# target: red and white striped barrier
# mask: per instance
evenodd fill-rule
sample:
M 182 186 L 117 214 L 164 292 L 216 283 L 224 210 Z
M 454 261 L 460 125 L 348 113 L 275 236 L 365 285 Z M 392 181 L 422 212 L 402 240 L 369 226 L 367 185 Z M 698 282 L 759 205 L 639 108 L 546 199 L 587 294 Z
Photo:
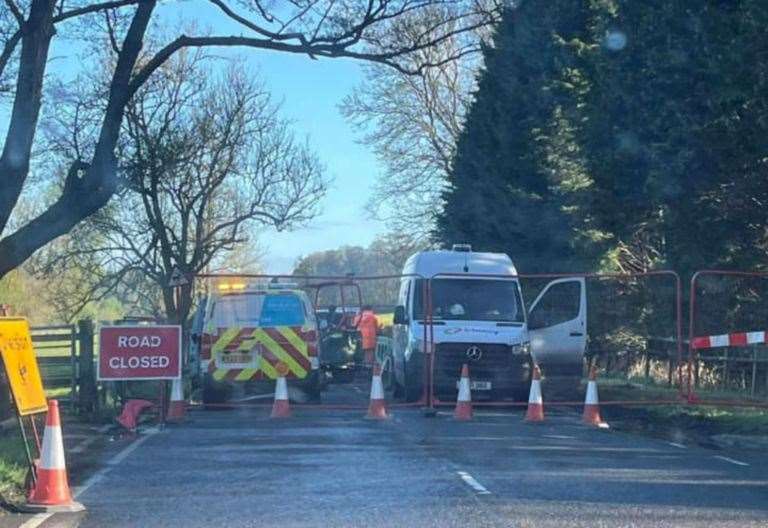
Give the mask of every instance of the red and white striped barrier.
M 766 331 L 755 331 L 753 332 L 745 332 L 720 335 L 697 337 L 693 338 L 691 343 L 693 349 L 702 349 L 724 347 L 731 347 L 746 346 L 754 344 L 766 344 Z

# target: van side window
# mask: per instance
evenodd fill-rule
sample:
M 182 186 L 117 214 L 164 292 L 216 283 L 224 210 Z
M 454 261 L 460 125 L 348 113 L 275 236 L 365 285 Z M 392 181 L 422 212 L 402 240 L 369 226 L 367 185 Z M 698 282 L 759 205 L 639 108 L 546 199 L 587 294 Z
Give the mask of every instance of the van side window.
M 546 292 L 532 311 L 529 318 L 529 329 L 535 329 L 552 326 L 576 319 L 579 315 L 581 286 L 578 282 L 570 281 L 552 285 Z

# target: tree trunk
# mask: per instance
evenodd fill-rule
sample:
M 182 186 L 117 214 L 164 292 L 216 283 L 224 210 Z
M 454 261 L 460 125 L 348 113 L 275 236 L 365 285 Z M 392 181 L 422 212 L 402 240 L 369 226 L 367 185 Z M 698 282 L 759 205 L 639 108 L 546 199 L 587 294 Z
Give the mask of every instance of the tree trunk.
M 78 160 L 71 166 L 60 197 L 40 215 L 13 233 L 0 240 L 0 279 L 25 261 L 37 250 L 52 240 L 68 232 L 83 219 L 96 212 L 108 202 L 117 188 L 117 166 L 115 150 L 126 106 L 129 100 L 129 84 L 156 1 L 146 0 L 138 5 L 123 43 L 111 82 L 109 96 L 97 144 L 90 165 Z M 12 167 L 16 158 L 15 143 L 8 140 L 0 164 L 0 175 L 5 181 L 0 182 L 0 222 L 6 223 L 19 195 L 13 196 L 13 181 L 8 182 L 8 176 L 3 170 L 4 160 L 10 160 Z M 48 24 L 49 33 L 43 33 L 45 40 L 37 41 L 36 55 L 27 59 L 32 64 L 43 61 L 33 73 L 40 76 L 39 86 L 32 83 L 31 87 L 41 91 L 48 48 L 53 32 L 52 22 L 41 15 L 41 24 Z M 38 107 L 33 116 L 15 117 L 20 123 L 20 133 L 27 131 L 27 136 L 34 136 L 39 108 L 39 94 Z M 42 10 L 47 5 L 52 11 L 55 0 L 34 0 L 29 24 L 33 20 L 35 8 Z M 20 84 L 16 91 L 24 98 L 34 99 L 35 93 L 25 94 Z M 22 61 L 19 76 L 20 83 L 24 71 L 31 66 Z M 26 35 L 22 40 L 22 60 L 24 57 L 24 45 L 32 46 Z M 26 177 L 26 170 L 19 184 L 19 193 Z M 27 152 L 26 163 L 28 167 L 29 156 Z M 14 125 L 14 115 L 10 127 Z M 9 136 L 14 130 L 9 128 Z
M 186 284 L 178 288 L 170 287 L 163 287 L 163 298 L 166 311 L 166 316 L 170 324 L 178 324 L 186 327 L 193 302 L 193 284 Z
M 22 29 L 21 48 L 14 101 L 2 154 L 0 160 L 0 233 L 4 229 L 16 204 L 28 174 L 31 154 L 41 106 L 42 90 L 51 40 L 55 32 L 53 24 L 53 16 L 56 0 L 33 0 L 30 7 L 30 14 Z

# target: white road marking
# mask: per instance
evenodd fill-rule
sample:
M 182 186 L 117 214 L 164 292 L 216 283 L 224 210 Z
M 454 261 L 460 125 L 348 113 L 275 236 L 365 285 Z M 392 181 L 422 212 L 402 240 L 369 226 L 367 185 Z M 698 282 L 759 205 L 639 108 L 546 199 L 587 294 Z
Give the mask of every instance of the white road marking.
M 576 437 L 567 435 L 547 434 L 541 435 L 546 438 L 555 439 L 571 440 L 576 439 L 574 438 Z
M 517 415 L 514 411 L 518 409 L 510 409 L 513 411 L 508 413 L 492 412 L 485 411 L 479 410 L 476 407 L 473 414 L 477 417 L 492 417 L 513 418 L 517 416 Z M 437 413 L 438 416 L 452 417 L 454 414 L 453 412 L 439 411 Z M 499 424 L 490 422 L 482 423 L 483 426 L 490 425 L 509 425 L 507 424 Z
M 44 522 L 54 514 L 50 513 L 47 513 L 45 514 L 38 514 L 33 517 L 18 528 L 36 528 Z
M 438 439 L 440 440 L 471 441 L 508 441 L 511 439 L 502 437 L 478 436 L 442 436 Z
M 145 431 L 143 436 L 135 441 L 118 453 L 105 464 L 107 465 L 92 475 L 80 486 L 73 488 L 72 492 L 73 498 L 76 498 L 84 492 L 94 484 L 103 479 L 110 470 L 121 462 L 136 449 L 153 435 L 159 432 L 160 428 L 152 428 Z M 37 528 L 55 514 L 53 513 L 41 513 L 35 515 L 25 522 L 18 528 Z
M 679 443 L 673 442 L 667 442 L 668 445 L 681 449 L 685 449 L 688 448 L 684 445 Z
M 729 463 L 741 466 L 749 466 L 750 464 L 731 458 L 724 456 L 716 455 L 713 457 Z
M 457 473 L 463 481 L 475 490 L 479 494 L 485 495 L 486 494 L 492 494 L 490 492 L 468 473 L 463 471 L 457 471 Z
M 262 394 L 254 395 L 235 400 L 232 401 L 235 403 L 240 403 L 255 400 L 266 399 L 270 399 L 274 398 L 274 393 L 269 393 L 271 394 Z

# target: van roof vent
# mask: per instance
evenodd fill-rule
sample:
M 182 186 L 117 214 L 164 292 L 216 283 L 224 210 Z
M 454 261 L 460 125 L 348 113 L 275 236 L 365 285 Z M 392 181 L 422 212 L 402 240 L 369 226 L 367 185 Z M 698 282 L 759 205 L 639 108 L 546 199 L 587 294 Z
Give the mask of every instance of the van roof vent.
M 452 247 L 452 251 L 457 252 L 472 252 L 472 246 L 469 244 L 454 244 Z

